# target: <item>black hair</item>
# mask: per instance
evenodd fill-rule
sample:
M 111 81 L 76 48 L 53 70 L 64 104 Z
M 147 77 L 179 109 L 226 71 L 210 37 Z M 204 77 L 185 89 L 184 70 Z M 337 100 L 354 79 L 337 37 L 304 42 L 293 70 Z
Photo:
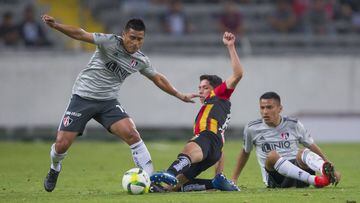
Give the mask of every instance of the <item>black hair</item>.
M 222 83 L 222 79 L 219 76 L 215 75 L 201 75 L 200 77 L 200 81 L 204 80 L 208 80 L 210 84 L 213 88 L 215 88 L 221 84 Z
M 279 102 L 280 105 L 281 103 L 281 99 L 279 95 L 275 92 L 267 92 L 263 94 L 260 98 L 260 100 L 263 99 L 273 99 Z
M 143 20 L 135 18 L 134 19 L 130 19 L 127 23 L 125 27 L 125 31 L 129 31 L 127 30 L 132 29 L 138 31 L 144 31 L 145 33 L 145 25 L 143 21 Z

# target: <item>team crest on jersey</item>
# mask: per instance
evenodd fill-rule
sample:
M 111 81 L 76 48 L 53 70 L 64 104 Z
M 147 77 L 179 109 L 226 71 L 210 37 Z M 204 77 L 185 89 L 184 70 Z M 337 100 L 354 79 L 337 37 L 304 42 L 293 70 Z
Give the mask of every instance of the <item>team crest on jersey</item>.
M 73 119 L 68 116 L 67 116 L 63 118 L 63 124 L 66 128 L 67 127 L 73 122 Z
M 283 140 L 287 140 L 288 139 L 290 134 L 287 132 L 283 133 L 281 133 L 281 137 Z
M 130 66 L 133 68 L 134 67 L 139 63 L 137 61 L 133 59 L 134 60 L 131 60 Z

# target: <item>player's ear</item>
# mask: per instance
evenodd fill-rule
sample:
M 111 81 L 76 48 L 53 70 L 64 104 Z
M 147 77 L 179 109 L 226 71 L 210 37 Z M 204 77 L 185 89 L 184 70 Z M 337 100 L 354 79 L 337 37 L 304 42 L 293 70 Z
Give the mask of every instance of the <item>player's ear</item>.
M 280 103 L 279 110 L 280 112 L 278 113 L 281 113 L 283 109 L 283 107 Z

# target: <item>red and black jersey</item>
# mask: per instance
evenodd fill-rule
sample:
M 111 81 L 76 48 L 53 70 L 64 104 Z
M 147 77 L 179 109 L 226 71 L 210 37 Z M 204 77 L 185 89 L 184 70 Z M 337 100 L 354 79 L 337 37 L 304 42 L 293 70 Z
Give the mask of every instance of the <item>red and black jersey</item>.
M 228 89 L 224 81 L 222 84 L 215 88 L 205 100 L 204 103 L 196 117 L 194 125 L 194 135 L 197 136 L 204 131 L 210 131 L 218 135 L 223 135 L 228 123 L 230 120 L 230 114 L 231 102 L 229 101 L 230 97 L 234 90 L 235 89 Z

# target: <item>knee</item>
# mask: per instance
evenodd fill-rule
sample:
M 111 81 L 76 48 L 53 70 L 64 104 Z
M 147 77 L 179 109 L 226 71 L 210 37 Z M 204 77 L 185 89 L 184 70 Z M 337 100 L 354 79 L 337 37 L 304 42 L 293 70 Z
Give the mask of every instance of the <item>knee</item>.
M 141 139 L 140 135 L 136 129 L 135 128 L 131 128 L 127 130 L 124 134 L 124 136 L 122 136 L 123 140 L 129 145 L 135 144 L 136 143 L 140 141 Z
M 266 159 L 266 168 L 268 169 L 272 169 L 275 164 L 276 163 L 279 158 L 280 160 L 280 155 L 275 151 L 273 150 L 269 152 Z
M 58 136 L 56 140 L 55 147 L 55 149 L 56 153 L 61 154 L 65 153 L 67 151 L 71 144 L 71 141 L 61 136 Z
M 308 168 L 304 160 L 303 159 L 303 154 L 306 153 L 307 150 L 310 150 L 305 148 L 304 149 L 300 149 L 297 154 L 296 159 L 297 162 L 300 167 L 300 168 L 304 169 Z

